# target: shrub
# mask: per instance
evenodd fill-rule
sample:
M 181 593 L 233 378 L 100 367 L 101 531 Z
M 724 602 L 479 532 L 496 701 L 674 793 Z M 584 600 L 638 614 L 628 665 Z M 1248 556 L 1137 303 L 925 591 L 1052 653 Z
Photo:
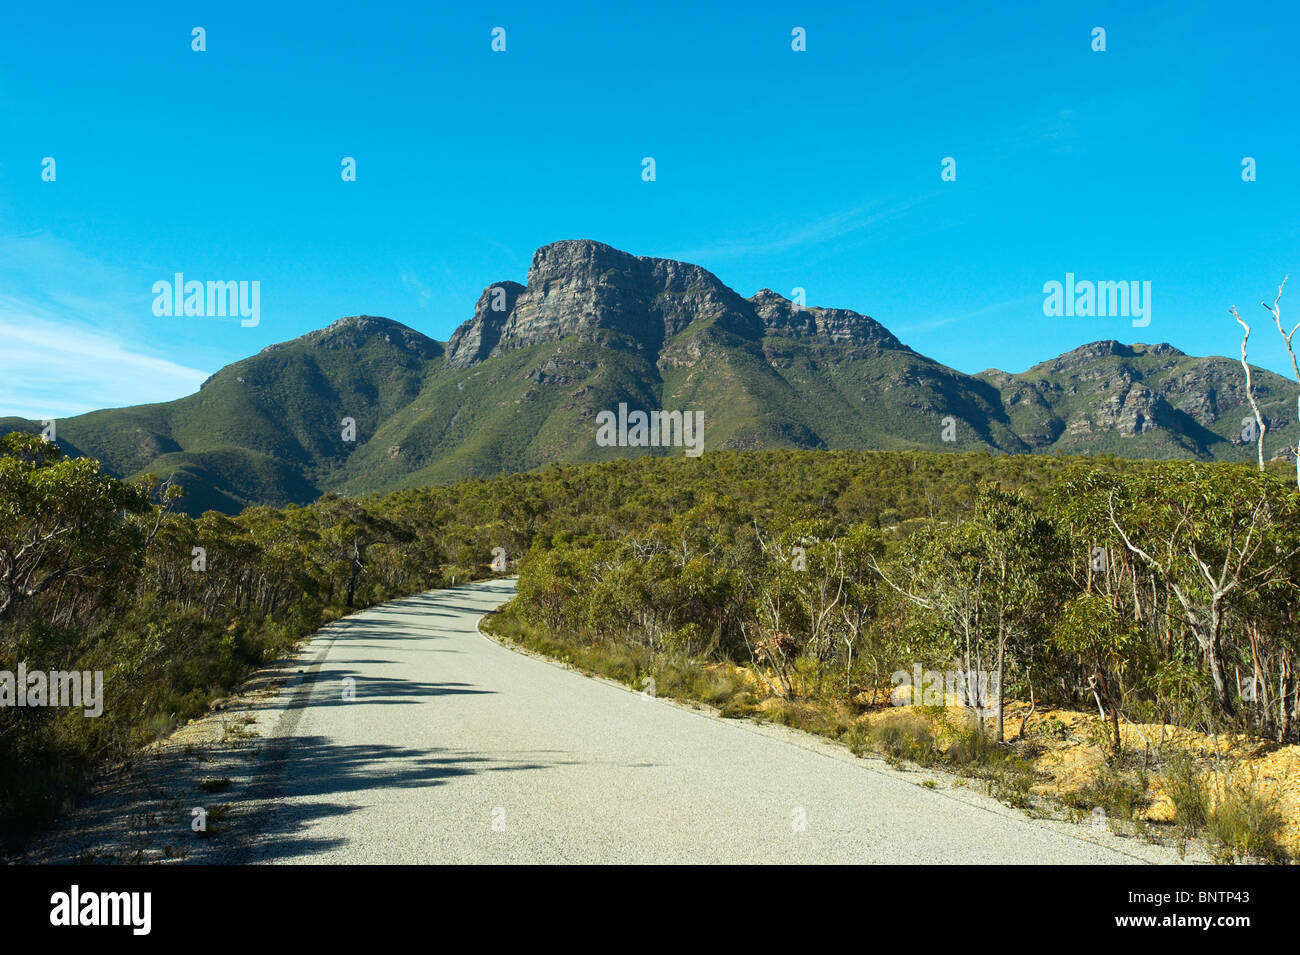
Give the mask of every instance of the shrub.
M 1167 761 L 1166 768 L 1161 778 L 1162 787 L 1173 803 L 1175 814 L 1175 823 L 1184 836 L 1193 837 L 1204 828 L 1210 814 L 1210 804 L 1207 791 L 1205 774 L 1198 768 L 1195 759 L 1185 752 L 1177 752 Z
M 1004 758 L 1004 753 L 979 719 L 971 719 L 955 736 L 944 755 L 946 761 L 956 767 L 981 767 L 990 765 Z
M 870 739 L 874 746 L 885 755 L 894 759 L 906 759 L 924 765 L 932 764 L 938 757 L 934 732 L 926 719 L 914 714 L 899 713 L 887 715 L 870 730 Z
M 1248 774 L 1239 773 L 1230 779 L 1220 779 L 1215 786 L 1217 790 L 1206 826 L 1215 862 L 1230 863 L 1256 859 L 1274 863 L 1282 863 L 1288 861 L 1288 852 L 1279 837 L 1286 824 L 1275 795 L 1266 794 L 1259 788 L 1257 776 L 1252 772 Z
M 724 702 L 719 709 L 719 716 L 726 718 L 743 718 L 751 716 L 757 712 L 756 699 L 751 692 L 745 691 L 737 694 Z
M 860 757 L 866 754 L 871 748 L 871 729 L 864 719 L 851 724 L 843 736 L 843 740 L 853 754 Z
M 1078 799 L 1083 808 L 1101 807 L 1110 817 L 1132 821 L 1150 804 L 1149 779 L 1144 771 L 1131 772 L 1120 766 L 1108 763 L 1104 765 L 1096 776 L 1092 778 L 1081 792 Z
M 990 792 L 1001 801 L 1015 808 L 1028 809 L 1031 805 L 1031 789 L 1037 777 L 1032 764 L 1022 759 L 1008 756 L 994 762 L 988 774 Z

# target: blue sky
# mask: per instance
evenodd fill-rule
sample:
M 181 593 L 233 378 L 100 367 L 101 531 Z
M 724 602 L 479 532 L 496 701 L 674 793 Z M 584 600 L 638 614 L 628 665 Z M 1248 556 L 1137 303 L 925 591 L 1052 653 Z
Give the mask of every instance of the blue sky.
M 1300 125 L 1295 121 L 1297 6 L 1289 3 L 822 4 L 657 2 L 635 6 L 563 3 L 447 6 L 428 3 L 183 3 L 10 5 L 0 43 L 0 413 L 44 417 L 184 395 L 218 367 L 352 313 L 383 314 L 445 341 L 490 283 L 524 279 L 533 249 L 561 238 L 593 238 L 638 254 L 688 259 L 740 291 L 807 289 L 807 304 L 853 308 L 876 317 L 914 348 L 969 373 L 994 366 L 1015 372 L 1090 340 L 1168 341 L 1193 354 L 1236 354 L 1240 341 L 1228 305 L 1254 320 L 1251 361 L 1284 373 L 1286 360 L 1260 301 L 1292 272 L 1282 316 L 1300 322 Z M 154 316 L 152 286 L 179 271 L 191 279 L 260 281 L 261 324 L 243 329 L 237 319 Z M 1042 285 L 1070 272 L 1081 279 L 1151 281 L 1151 325 L 1135 329 L 1127 317 L 1044 317 Z M 357 159 L 357 182 L 341 181 L 342 157 Z M 942 158 L 957 159 L 957 181 L 940 181 Z M 506 52 L 491 52 L 491 29 L 506 28 Z M 190 50 L 194 26 L 206 29 L 207 52 Z M 1257 182 L 1241 181 L 1244 156 L 1256 158 Z M 791 51 L 793 27 L 806 29 L 807 52 Z M 641 181 L 644 156 L 656 158 L 657 181 Z M 1095 26 L 1106 28 L 1106 52 L 1090 49 Z M 41 181 L 45 156 L 56 159 L 56 181 Z

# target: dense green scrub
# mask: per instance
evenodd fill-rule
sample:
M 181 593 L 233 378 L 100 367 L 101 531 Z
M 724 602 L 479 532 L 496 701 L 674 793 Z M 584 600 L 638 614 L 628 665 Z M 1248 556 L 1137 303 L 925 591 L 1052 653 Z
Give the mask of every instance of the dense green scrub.
M 903 453 L 771 453 L 711 456 L 699 463 L 639 462 L 642 482 L 611 496 L 604 518 L 535 542 L 520 566 L 520 600 L 509 612 L 521 622 L 573 641 L 644 650 L 665 658 L 745 664 L 776 696 L 885 701 L 895 673 L 936 670 L 989 673 L 999 692 L 984 704 L 1001 726 L 1004 699 L 1030 699 L 1103 711 L 1118 748 L 1120 720 L 1163 721 L 1210 731 L 1235 728 L 1281 740 L 1297 736 L 1295 588 L 1300 577 L 1300 497 L 1285 479 L 1241 465 Z M 626 469 L 585 472 L 593 481 L 629 479 Z
M 398 502 L 363 502 L 327 497 L 306 508 L 250 508 L 234 518 L 210 510 L 196 519 L 171 511 L 180 489 L 149 480 L 131 486 L 104 475 L 94 460 L 60 458 L 56 448 L 28 435 L 10 434 L 0 446 L 0 672 L 101 671 L 103 683 L 102 714 L 87 717 L 84 707 L 16 705 L 0 706 L 0 845 L 11 848 L 74 801 L 100 766 L 128 756 L 177 724 L 199 715 L 261 663 L 282 654 L 331 619 L 384 600 L 485 574 L 494 530 L 488 501 L 464 508 L 472 525 L 449 526 L 456 517 L 432 495 L 410 508 Z
M 75 799 L 99 766 L 124 757 L 237 685 L 251 669 L 349 609 L 483 575 L 505 566 L 520 573 L 520 598 L 510 612 L 537 631 L 626 649 L 628 660 L 669 659 L 684 681 L 700 662 L 727 661 L 750 667 L 779 697 L 882 698 L 896 669 L 1001 670 L 1003 693 L 1102 708 L 1113 721 L 1157 716 L 1192 726 L 1239 726 L 1280 739 L 1296 736 L 1295 596 L 1300 498 L 1283 479 L 1241 466 L 922 452 L 711 452 L 698 459 L 648 457 L 572 466 L 353 499 L 327 496 L 307 507 L 250 507 L 234 518 L 210 511 L 195 519 L 173 511 L 180 489 L 149 479 L 127 485 L 33 437 L 15 432 L 0 443 L 0 671 L 102 670 L 103 714 L 93 719 L 70 707 L 0 707 L 0 836 L 11 846 Z

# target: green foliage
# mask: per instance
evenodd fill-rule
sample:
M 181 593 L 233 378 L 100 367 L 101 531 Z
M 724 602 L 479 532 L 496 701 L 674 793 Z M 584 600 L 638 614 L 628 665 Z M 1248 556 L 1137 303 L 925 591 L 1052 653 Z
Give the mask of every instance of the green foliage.
M 1275 863 L 1288 862 L 1289 854 L 1281 839 L 1286 823 L 1278 795 L 1265 793 L 1253 771 L 1230 774 L 1222 770 L 1202 767 L 1189 753 L 1179 752 L 1169 758 L 1161 777 L 1162 786 L 1175 808 L 1175 824 L 1184 838 L 1191 838 L 1203 833 L 1208 837 L 1212 856 L 1217 864 L 1259 860 Z
M 968 769 L 986 767 L 999 762 L 1005 757 L 1005 753 L 979 719 L 971 719 L 956 732 L 944 753 L 945 762 L 957 768 Z
M 237 515 L 175 513 L 178 489 L 156 476 L 125 484 L 28 436 L 9 436 L 0 455 L 0 590 L 0 668 L 103 669 L 108 705 L 98 720 L 49 709 L 0 712 L 0 761 L 24 770 L 0 778 L 0 826 L 9 838 L 49 818 L 81 790 L 92 769 L 198 714 L 258 665 L 352 608 L 491 573 L 493 547 L 519 572 L 519 599 L 499 618 L 517 629 L 519 642 L 640 689 L 652 678 L 660 695 L 710 702 L 726 715 L 760 715 L 844 739 L 859 749 L 875 745 L 859 718 L 863 707 L 884 704 L 895 670 L 1004 669 L 1003 692 L 1092 709 L 1101 695 L 1114 721 L 1141 713 L 1178 723 L 1295 738 L 1295 675 L 1300 496 L 1279 478 L 1235 466 L 917 452 L 710 452 L 701 458 L 645 457 L 560 467 L 360 498 L 326 496 L 310 506 L 250 507 Z M 1001 766 L 998 785 L 1027 800 L 1027 776 L 1001 759 L 993 738 L 957 738 L 948 758 L 969 765 Z M 1236 674 L 1263 674 L 1255 701 L 1237 691 Z M 38 558 L 5 562 L 29 541 L 39 541 Z M 923 740 L 910 758 L 933 756 Z
M 135 527 L 120 518 L 120 513 L 141 513 L 148 503 L 142 493 L 103 474 L 95 460 L 62 458 L 57 447 L 29 434 L 11 433 L 0 439 L 0 619 L 12 614 L 18 604 L 39 595 L 66 580 L 102 574 L 109 577 L 137 556 L 143 540 Z
M 1098 594 L 1078 594 L 1066 604 L 1053 636 L 1052 645 L 1060 651 L 1075 654 L 1121 673 L 1131 658 L 1142 648 L 1142 634 L 1140 629 L 1122 618 L 1112 601 Z

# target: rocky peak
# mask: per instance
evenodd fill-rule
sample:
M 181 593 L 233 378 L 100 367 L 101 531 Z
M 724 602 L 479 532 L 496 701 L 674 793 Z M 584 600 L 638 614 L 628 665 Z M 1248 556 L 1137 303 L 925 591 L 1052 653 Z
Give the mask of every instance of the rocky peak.
M 814 338 L 835 344 L 858 345 L 873 343 L 887 347 L 902 347 L 898 339 L 874 319 L 850 310 L 801 306 L 765 287 L 749 299 L 762 323 L 764 332 L 791 338 Z
M 611 272 L 630 272 L 641 258 L 593 240 L 579 239 L 575 240 L 561 240 L 538 248 L 533 254 L 528 275 L 528 287 L 535 288 L 548 281 L 564 280 L 570 277 L 578 278 L 599 276 Z
M 324 328 L 306 334 L 290 341 L 267 346 L 262 353 L 271 352 L 301 344 L 328 349 L 358 349 L 377 339 L 381 339 L 410 354 L 426 359 L 434 357 L 440 353 L 441 347 L 438 342 L 399 322 L 383 317 L 364 315 L 342 317 Z
M 500 340 L 502 329 L 520 295 L 527 288 L 514 281 L 501 281 L 485 288 L 475 306 L 473 319 L 462 324 L 452 335 L 447 346 L 447 361 L 454 366 L 463 367 L 483 360 L 493 354 Z
M 447 349 L 447 362 L 461 368 L 508 350 L 577 335 L 592 335 L 599 328 L 623 334 L 648 351 L 657 352 L 665 340 L 693 325 L 709 325 L 754 341 L 767 332 L 799 337 L 817 337 L 836 344 L 876 342 L 898 345 L 897 339 L 870 318 L 839 309 L 801 309 L 767 289 L 750 299 L 743 298 L 702 267 L 674 260 L 633 255 L 592 240 L 563 240 L 539 248 L 532 257 L 526 286 L 503 282 L 484 290 L 472 318 L 455 331 Z
M 1152 345 L 1140 344 L 1127 345 L 1115 340 L 1101 340 L 1080 346 L 1036 367 L 1042 367 L 1053 372 L 1067 371 L 1096 360 L 1109 357 L 1132 358 L 1147 355 L 1166 358 L 1175 358 L 1186 357 L 1185 353 L 1166 342 Z
M 508 350 L 577 335 L 592 335 L 598 328 L 625 334 L 641 346 L 656 352 L 665 339 L 694 322 L 713 320 L 738 333 L 753 332 L 758 324 L 747 302 L 709 272 L 697 266 L 671 260 L 632 255 L 592 240 L 564 240 L 544 246 L 534 252 L 526 286 L 502 282 L 485 290 L 472 318 L 455 331 L 448 348 L 448 362 L 460 368 Z M 490 309 L 494 302 L 505 307 L 497 312 Z

